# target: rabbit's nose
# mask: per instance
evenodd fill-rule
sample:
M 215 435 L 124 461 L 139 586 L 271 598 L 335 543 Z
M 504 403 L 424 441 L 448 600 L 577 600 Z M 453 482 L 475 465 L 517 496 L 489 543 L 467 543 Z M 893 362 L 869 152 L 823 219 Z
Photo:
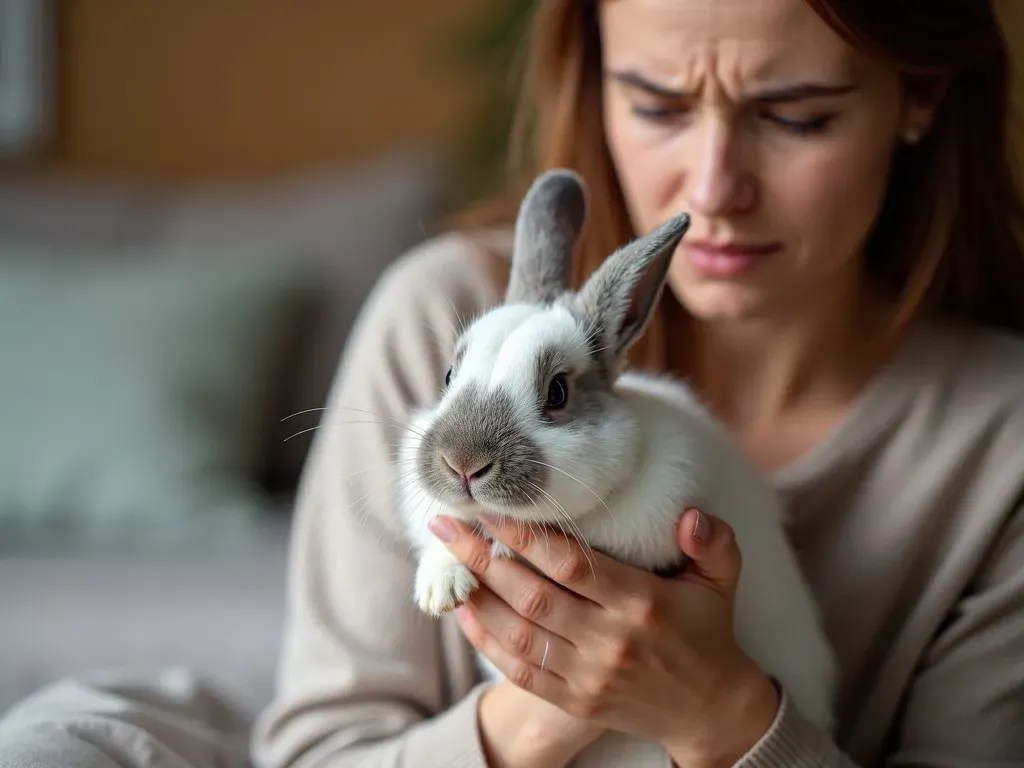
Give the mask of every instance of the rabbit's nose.
M 440 457 L 454 475 L 460 477 L 465 483 L 472 479 L 480 479 L 488 473 L 493 466 L 493 462 L 485 460 L 474 460 L 469 458 L 452 456 L 443 452 Z

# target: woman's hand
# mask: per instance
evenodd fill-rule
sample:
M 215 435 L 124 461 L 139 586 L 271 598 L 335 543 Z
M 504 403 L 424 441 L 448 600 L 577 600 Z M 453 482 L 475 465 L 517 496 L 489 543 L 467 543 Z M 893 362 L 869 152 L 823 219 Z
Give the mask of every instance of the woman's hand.
M 679 577 L 664 579 L 590 550 L 560 532 L 546 532 L 511 521 L 489 521 L 489 533 L 535 566 L 543 576 L 508 558 L 490 558 L 488 544 L 461 522 L 445 519 L 433 528 L 460 560 L 474 571 L 482 584 L 459 613 L 461 626 L 471 643 L 494 663 L 514 685 L 551 703 L 578 719 L 660 742 L 679 765 L 731 765 L 754 745 L 769 728 L 779 708 L 778 693 L 768 676 L 739 648 L 732 631 L 733 601 L 742 561 L 731 528 L 722 521 L 689 509 L 681 518 L 676 540 L 691 562 Z

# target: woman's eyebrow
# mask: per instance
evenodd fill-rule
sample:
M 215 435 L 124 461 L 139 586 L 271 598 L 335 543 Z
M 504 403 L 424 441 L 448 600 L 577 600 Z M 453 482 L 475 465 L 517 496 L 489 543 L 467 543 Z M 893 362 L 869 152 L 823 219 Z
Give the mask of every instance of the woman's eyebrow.
M 669 99 L 684 99 L 691 98 L 695 95 L 691 92 L 675 90 L 658 85 L 632 69 L 623 71 L 608 71 L 609 75 L 623 84 L 639 89 L 659 97 Z
M 752 101 L 761 102 L 788 102 L 799 101 L 807 99 L 838 96 L 848 94 L 858 87 L 852 83 L 798 82 L 770 88 L 749 94 L 747 98 Z
M 857 86 L 851 83 L 796 82 L 778 86 L 774 86 L 748 94 L 745 99 L 756 102 L 791 102 L 809 99 L 843 95 L 854 91 Z M 684 100 L 696 98 L 696 93 L 668 88 L 655 83 L 632 69 L 623 71 L 608 71 L 610 76 L 622 83 L 661 98 L 676 100 Z

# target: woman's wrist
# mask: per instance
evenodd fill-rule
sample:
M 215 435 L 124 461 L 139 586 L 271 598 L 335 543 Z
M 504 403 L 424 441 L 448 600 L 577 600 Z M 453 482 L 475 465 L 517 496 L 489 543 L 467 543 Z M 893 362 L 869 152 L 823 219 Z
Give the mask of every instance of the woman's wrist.
M 503 680 L 487 691 L 480 698 L 478 715 L 481 738 L 489 768 L 516 768 L 541 765 L 559 768 L 568 764 L 574 757 L 603 732 L 602 728 L 573 717 L 545 701 Z
M 754 665 L 721 697 L 719 706 L 712 708 L 718 713 L 714 717 L 719 728 L 704 729 L 701 744 L 688 740 L 684 743 L 669 739 L 663 745 L 675 764 L 703 768 L 724 768 L 732 766 L 747 754 L 769 731 L 777 716 L 781 702 L 781 694 L 774 681 L 758 667 Z M 682 729 L 688 734 L 692 734 L 692 729 Z

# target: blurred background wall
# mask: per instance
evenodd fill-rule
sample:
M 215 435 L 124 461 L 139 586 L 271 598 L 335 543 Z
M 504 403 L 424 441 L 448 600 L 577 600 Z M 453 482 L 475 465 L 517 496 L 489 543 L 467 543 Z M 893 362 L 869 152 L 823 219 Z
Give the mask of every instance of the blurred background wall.
M 454 38 L 489 12 L 487 0 L 322 0 L 318 2 L 284 2 L 280 0 L 232 0 L 169 2 L 126 0 L 65 0 L 57 4 L 57 133 L 45 167 L 75 174 L 142 177 L 158 181 L 257 176 L 354 161 L 407 144 L 447 144 L 456 136 L 477 104 L 481 84 L 469 68 L 457 66 L 452 56 Z

